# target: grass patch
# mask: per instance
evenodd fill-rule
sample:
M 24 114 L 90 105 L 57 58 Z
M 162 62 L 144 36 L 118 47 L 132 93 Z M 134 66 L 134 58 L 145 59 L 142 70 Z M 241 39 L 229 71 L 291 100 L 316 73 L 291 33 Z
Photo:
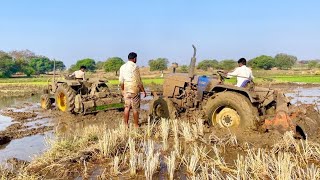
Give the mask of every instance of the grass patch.
M 320 83 L 320 77 L 319 75 L 309 76 L 301 76 L 295 75 L 293 76 L 272 76 L 260 77 L 256 77 L 254 80 L 254 82 L 259 84 L 270 83 Z M 230 79 L 226 79 L 226 82 L 229 83 L 236 84 L 236 78 L 232 78 Z
M 312 76 L 279 76 L 271 77 L 274 79 L 279 82 L 293 82 L 310 83 L 320 83 L 320 77 L 319 75 L 316 75 Z

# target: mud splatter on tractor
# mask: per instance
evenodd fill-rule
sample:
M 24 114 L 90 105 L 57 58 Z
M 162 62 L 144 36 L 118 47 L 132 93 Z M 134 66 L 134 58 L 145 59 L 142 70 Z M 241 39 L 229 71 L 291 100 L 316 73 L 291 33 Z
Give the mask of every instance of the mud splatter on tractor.
M 267 131 L 273 129 L 281 131 L 296 130 L 298 126 L 294 120 L 294 116 L 290 116 L 290 103 L 283 93 L 269 88 L 257 87 L 251 80 L 245 88 L 224 84 L 225 74 L 221 71 L 217 71 L 217 73 L 211 76 L 198 76 L 194 74 L 196 59 L 196 49 L 193 45 L 194 50 L 194 54 L 191 60 L 190 66 L 188 74 L 177 73 L 168 75 L 164 81 L 163 88 L 163 92 L 153 92 L 154 98 L 150 104 L 150 110 L 149 114 L 151 118 L 168 118 L 173 119 L 177 118 L 184 113 L 200 112 L 208 124 L 212 126 L 218 126 L 224 128 L 249 129 L 262 130 Z

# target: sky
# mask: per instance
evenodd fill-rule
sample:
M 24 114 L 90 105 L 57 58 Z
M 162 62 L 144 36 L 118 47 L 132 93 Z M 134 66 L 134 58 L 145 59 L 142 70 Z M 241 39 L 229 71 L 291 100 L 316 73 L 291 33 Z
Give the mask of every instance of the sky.
M 40 0 L 0 0 L 0 49 L 5 51 L 29 49 L 37 54 L 61 60 L 68 66 L 83 58 L 92 58 L 99 62 L 111 57 L 118 56 L 125 60 L 129 52 L 133 51 L 138 53 L 138 64 L 142 66 L 147 64 L 150 59 L 161 57 L 168 58 L 170 62 L 177 62 L 181 64 L 189 64 L 192 53 L 192 43 L 198 48 L 197 60 L 210 59 L 238 59 L 242 57 L 250 59 L 262 54 L 274 56 L 278 53 L 285 53 L 297 56 L 299 60 L 312 59 L 320 59 L 320 0 L 270 0 L 266 1 L 258 0 L 160 0 L 156 1 L 148 0 L 111 0 L 107 1 L 91 0 L 54 0 L 50 1 Z

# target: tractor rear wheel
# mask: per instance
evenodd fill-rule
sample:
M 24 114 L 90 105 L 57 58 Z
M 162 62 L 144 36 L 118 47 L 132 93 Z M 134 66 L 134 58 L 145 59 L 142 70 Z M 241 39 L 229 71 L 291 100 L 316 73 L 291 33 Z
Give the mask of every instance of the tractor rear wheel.
M 217 125 L 224 128 L 251 128 L 255 126 L 257 122 L 258 118 L 258 114 L 257 110 L 251 103 L 248 98 L 241 94 L 234 92 L 230 92 L 222 92 L 215 95 L 209 100 L 206 106 L 206 114 L 208 118 L 209 125 L 213 126 Z
M 55 94 L 55 99 L 56 105 L 60 111 L 67 112 L 73 112 L 75 105 L 75 92 L 71 87 L 66 84 L 61 84 L 57 89 L 56 93 Z
M 41 108 L 47 110 L 51 108 L 52 107 L 52 103 L 50 98 L 49 95 L 50 94 L 43 94 L 40 98 L 40 100 Z
M 152 101 L 151 100 L 149 114 L 152 117 L 150 118 L 156 119 L 156 120 L 161 118 L 170 119 L 175 119 L 176 117 L 176 109 L 173 103 L 170 99 L 164 98 L 159 98 Z

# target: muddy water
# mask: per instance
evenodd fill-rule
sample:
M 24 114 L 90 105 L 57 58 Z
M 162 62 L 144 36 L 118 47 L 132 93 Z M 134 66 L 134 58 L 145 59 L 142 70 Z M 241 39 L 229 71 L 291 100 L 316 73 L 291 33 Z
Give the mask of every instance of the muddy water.
M 2 131 L 6 129 L 6 128 L 12 124 L 12 119 L 9 117 L 5 117 L 7 116 L 0 115 L 0 131 Z
M 10 107 L 14 107 L 19 109 L 20 108 L 25 107 L 26 104 L 30 103 L 34 104 L 39 102 L 40 96 L 39 94 L 35 94 L 37 95 L 26 97 L 1 97 L 0 100 L 0 110 Z
M 12 141 L 8 144 L 3 146 L 2 148 L 0 145 L 0 163 L 4 163 L 7 159 L 13 158 L 17 158 L 21 160 L 31 161 L 32 159 L 35 155 L 43 153 L 47 148 L 45 141 L 46 138 L 50 138 L 53 136 L 52 132 L 48 132 L 44 134 L 39 134 L 18 139 Z
M 293 90 L 293 91 L 289 93 L 286 93 L 286 96 L 290 97 L 291 100 L 289 101 L 293 104 L 313 104 L 317 105 L 318 109 L 320 109 L 320 87 L 305 88 L 299 87 L 294 89 Z
M 24 160 L 30 161 L 34 155 L 43 152 L 46 148 L 45 141 L 45 137 L 52 137 L 52 132 L 46 132 L 43 134 L 38 134 L 21 138 L 19 139 L 15 139 L 8 143 L 9 144 L 0 145 L 0 163 L 4 163 L 7 159 L 15 157 L 19 159 Z M 25 112 L 37 110 L 39 109 L 39 101 L 40 95 L 34 95 L 36 96 L 24 97 L 6 97 L 0 98 L 0 111 L 11 109 L 15 112 Z M 22 130 L 30 129 L 35 127 L 44 126 L 49 124 L 50 119 L 46 118 L 42 118 L 38 115 L 38 120 L 27 122 L 22 125 L 28 127 Z M 7 127 L 17 122 L 10 117 L 5 116 L 0 114 L 0 132 L 5 131 Z
M 40 95 L 34 95 L 36 96 L 24 97 L 4 97 L 0 98 L 0 111 L 5 109 L 12 108 L 16 109 L 16 111 L 24 111 L 25 107 L 35 105 L 36 102 L 37 104 L 40 98 Z M 0 131 L 2 131 L 12 124 L 13 124 L 12 119 L 12 118 L 5 116 L 4 116 L 0 114 Z

